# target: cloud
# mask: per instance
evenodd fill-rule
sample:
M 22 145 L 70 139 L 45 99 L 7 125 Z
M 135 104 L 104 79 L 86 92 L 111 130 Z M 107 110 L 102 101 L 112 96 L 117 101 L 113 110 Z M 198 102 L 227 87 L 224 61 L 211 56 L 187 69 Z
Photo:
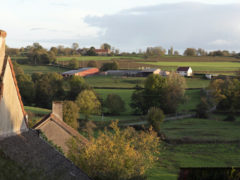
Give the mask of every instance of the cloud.
M 88 16 L 83 20 L 90 26 L 97 27 L 103 30 L 104 34 L 99 34 L 99 38 L 101 41 L 108 42 L 119 48 L 126 50 L 135 50 L 139 48 L 145 49 L 148 46 L 158 46 L 160 45 L 166 48 L 173 46 L 178 49 L 182 50 L 188 47 L 203 48 L 210 50 L 217 49 L 227 49 L 240 51 L 240 21 L 239 23 L 240 15 L 240 4 L 217 5 L 215 4 L 189 3 L 179 3 L 175 4 L 165 4 L 161 5 L 135 8 L 122 11 L 112 15 L 105 15 L 100 17 L 92 16 Z

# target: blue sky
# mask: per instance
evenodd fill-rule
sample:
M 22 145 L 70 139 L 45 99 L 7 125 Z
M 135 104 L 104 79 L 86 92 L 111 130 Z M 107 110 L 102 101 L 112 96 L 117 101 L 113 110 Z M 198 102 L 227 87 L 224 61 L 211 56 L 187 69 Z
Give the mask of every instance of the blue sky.
M 144 50 L 149 46 L 162 46 L 167 49 L 172 46 L 181 51 L 187 47 L 203 48 L 208 50 L 221 49 L 234 50 L 240 53 L 240 5 L 237 0 L 198 0 L 192 1 L 170 0 L 76 0 L 9 0 L 1 2 L 0 21 L 0 29 L 6 30 L 8 34 L 7 43 L 10 47 L 19 47 L 29 45 L 34 42 L 38 42 L 47 48 L 59 45 L 70 46 L 74 42 L 79 43 L 80 47 L 88 47 L 93 45 L 98 48 L 102 43 L 106 42 L 123 51 L 137 51 L 140 49 Z

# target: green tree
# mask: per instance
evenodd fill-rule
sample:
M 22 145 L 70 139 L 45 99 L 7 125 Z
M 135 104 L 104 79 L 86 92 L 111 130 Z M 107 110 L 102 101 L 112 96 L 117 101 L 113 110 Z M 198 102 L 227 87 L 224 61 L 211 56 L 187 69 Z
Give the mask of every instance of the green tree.
M 35 84 L 36 88 L 36 99 L 35 101 L 37 106 L 41 107 L 50 108 L 51 108 L 52 102 L 54 100 L 62 100 L 65 98 L 65 94 L 64 87 L 63 78 L 60 74 L 56 73 L 48 73 L 46 74 L 42 74 Z
M 74 58 L 70 60 L 68 66 L 69 68 L 74 69 L 78 69 L 79 68 L 79 64 L 77 59 L 75 58 Z
M 69 83 L 70 88 L 69 95 L 69 99 L 74 100 L 75 100 L 79 93 L 84 90 L 87 89 L 89 89 L 90 88 L 88 84 L 87 84 L 83 78 L 84 77 L 77 76 L 73 76 L 71 77 L 70 77 L 68 81 Z
M 151 129 L 148 131 L 136 131 L 132 128 L 129 127 L 122 130 L 118 129 L 117 122 L 110 124 L 110 126 L 113 130 L 113 132 L 106 129 L 104 132 L 100 132 L 97 138 L 92 137 L 87 145 L 82 147 L 80 143 L 73 139 L 68 144 L 70 150 L 68 156 L 71 160 L 91 177 L 91 178 L 101 180 L 117 180 L 144 179 L 146 171 L 152 167 L 157 159 L 157 156 L 159 152 L 159 147 L 160 143 L 156 133 Z
M 90 115 L 93 114 L 98 114 L 100 113 L 101 105 L 97 97 L 93 91 L 91 90 L 83 90 L 78 96 L 76 100 L 76 104 L 78 105 L 79 109 L 79 111 L 85 115 L 85 120 L 88 120 Z
M 35 88 L 34 84 L 31 79 L 31 76 L 24 74 L 19 74 L 21 75 L 17 75 L 16 80 L 17 78 L 18 85 L 21 95 L 22 98 L 25 105 L 31 105 L 35 100 Z
M 86 55 L 91 56 L 97 56 L 97 54 L 94 47 L 91 47 L 88 51 L 87 49 Z
M 108 94 L 108 95 L 105 101 L 104 102 L 104 106 L 108 109 L 108 113 L 113 115 L 117 115 L 126 110 L 125 107 L 125 103 L 119 95 L 115 94 Z
M 111 62 L 113 63 L 103 63 L 102 67 L 100 69 L 101 71 L 114 70 L 118 70 L 119 68 L 119 63 L 116 61 Z
M 196 116 L 199 118 L 208 118 L 209 114 L 208 112 L 210 108 L 210 106 L 208 102 L 206 97 L 202 97 L 200 102 L 197 106 L 196 111 Z
M 160 132 L 161 124 L 162 123 L 164 119 L 164 115 L 163 111 L 160 108 L 152 107 L 148 110 L 147 119 L 149 123 L 153 128 L 156 132 Z
M 194 48 L 188 48 L 184 51 L 184 55 L 187 56 L 196 56 L 197 54 L 197 50 Z
M 69 125 L 75 129 L 78 129 L 79 127 L 78 119 L 79 115 L 79 110 L 77 105 L 72 101 L 64 101 L 63 106 L 63 118 L 64 122 L 65 122 Z

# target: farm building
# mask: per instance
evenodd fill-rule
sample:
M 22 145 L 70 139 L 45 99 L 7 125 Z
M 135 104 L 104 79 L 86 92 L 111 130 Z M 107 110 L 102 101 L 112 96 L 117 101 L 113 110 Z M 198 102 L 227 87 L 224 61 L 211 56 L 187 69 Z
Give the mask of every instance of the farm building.
M 138 76 L 145 77 L 151 74 L 160 74 L 161 70 L 159 69 L 145 69 L 143 70 L 142 70 L 138 72 Z
M 111 50 L 110 49 L 104 50 L 106 49 L 95 49 L 95 51 L 97 54 L 98 55 L 107 55 L 111 53 Z
M 68 147 L 66 143 L 72 138 L 76 138 L 80 140 L 83 145 L 88 143 L 88 140 L 81 135 L 74 129 L 68 125 L 63 121 L 63 111 L 62 102 L 53 102 L 52 108 L 52 112 L 45 117 L 38 123 L 33 127 L 33 128 L 37 130 L 41 130 L 47 137 L 50 140 L 55 144 L 61 147 L 64 152 L 64 153 L 68 153 Z
M 193 72 L 191 67 L 178 67 L 177 69 L 177 73 L 181 75 L 181 76 L 185 76 L 189 77 L 193 75 Z
M 65 77 L 74 76 L 81 76 L 83 77 L 96 74 L 99 73 L 99 69 L 97 68 L 81 68 L 77 70 L 72 70 L 65 72 L 64 72 L 61 74 Z
M 105 72 L 105 75 L 118 76 L 137 76 L 137 74 L 141 71 L 137 70 L 109 70 Z

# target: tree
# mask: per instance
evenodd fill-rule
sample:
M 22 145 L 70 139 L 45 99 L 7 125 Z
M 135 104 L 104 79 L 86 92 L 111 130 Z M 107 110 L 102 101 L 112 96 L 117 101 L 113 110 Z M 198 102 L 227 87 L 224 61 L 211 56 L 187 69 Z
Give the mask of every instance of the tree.
M 100 113 L 101 105 L 97 97 L 93 91 L 91 90 L 83 90 L 78 96 L 76 100 L 76 104 L 78 105 L 79 109 L 79 111 L 85 115 L 85 120 L 88 120 L 91 113 L 92 114 L 98 114 Z
M 110 50 L 111 49 L 111 45 L 107 44 L 109 43 L 105 43 L 101 45 L 101 49 Z
M 25 105 L 30 105 L 34 102 L 35 98 L 35 89 L 34 84 L 31 79 L 31 76 L 30 76 L 26 74 L 18 74 L 16 78 L 18 83 L 19 91 L 20 89 L 21 96 Z
M 103 63 L 102 67 L 100 69 L 101 71 L 114 70 L 120 69 L 119 68 L 119 63 L 116 61 L 111 62 L 113 63 Z
M 116 115 L 120 114 L 120 113 L 125 111 L 125 103 L 119 95 L 115 94 L 108 94 L 108 95 L 105 101 L 104 102 L 104 106 L 108 109 L 108 113 L 112 115 Z
M 142 111 L 142 114 L 146 114 L 148 109 L 151 107 L 156 107 L 161 108 L 164 112 L 165 113 L 174 113 L 176 110 L 178 106 L 182 101 L 184 99 L 185 87 L 185 79 L 179 75 L 175 73 L 171 73 L 168 78 L 163 77 L 159 75 L 154 75 L 156 74 L 149 75 L 145 82 L 145 89 L 141 90 L 136 90 L 133 94 L 131 100 L 131 106 L 135 111 L 136 112 Z
M 69 99 L 74 100 L 75 100 L 79 93 L 84 90 L 87 89 L 89 89 L 89 86 L 82 77 L 78 76 L 72 76 L 72 78 L 71 76 L 69 80 L 68 80 L 70 88 L 69 95 Z
M 196 111 L 196 116 L 199 118 L 208 118 L 209 114 L 208 116 L 208 112 L 210 108 L 209 104 L 206 97 L 202 97 L 200 102 L 197 106 Z
M 166 50 L 160 46 L 158 47 L 148 47 L 146 51 L 146 56 L 164 56 L 166 52 Z
M 97 67 L 97 62 L 95 61 L 89 61 L 87 65 L 87 67 Z
M 78 50 L 77 49 L 79 46 L 79 44 L 77 43 L 73 43 L 72 45 L 72 49 L 74 50 Z
M 51 108 L 52 102 L 54 100 L 63 100 L 65 96 L 65 92 L 63 86 L 63 78 L 60 74 L 56 73 L 48 73 L 46 74 L 42 74 L 36 82 L 35 84 L 36 88 L 36 100 L 35 98 L 36 105 L 40 107 Z
M 184 51 L 184 55 L 187 56 L 196 56 L 197 54 L 197 50 L 194 48 L 188 48 Z
M 75 58 L 74 58 L 70 60 L 68 66 L 69 68 L 74 69 L 78 69 L 79 68 L 79 64 L 77 59 Z
M 176 49 L 174 52 L 174 56 L 179 56 L 180 55 L 178 51 Z
M 15 71 L 16 76 L 23 74 L 24 74 L 24 72 L 20 65 L 15 61 L 12 62 L 14 69 L 14 73 Z
M 88 51 L 87 49 L 86 55 L 91 56 L 97 56 L 97 54 L 94 47 L 91 47 Z
M 163 111 L 160 108 L 152 107 L 148 110 L 147 119 L 149 123 L 153 128 L 156 132 L 160 132 L 161 123 L 162 123 L 164 119 L 164 115 Z
M 174 51 L 172 46 L 168 51 L 168 55 L 170 56 L 174 55 Z
M 79 124 L 77 118 L 78 120 L 79 114 L 79 110 L 77 105 L 72 101 L 64 101 L 63 106 L 63 118 L 64 122 L 65 122 L 69 125 L 75 129 L 78 129 L 79 128 Z
M 84 171 L 93 179 L 106 180 L 110 180 L 114 179 L 116 180 L 139 179 L 143 179 L 147 170 L 152 167 L 157 158 L 159 151 L 159 147 L 160 143 L 156 133 L 151 129 L 148 131 L 137 131 L 129 127 L 122 130 L 119 129 L 116 121 L 109 126 L 113 129 L 113 132 L 106 129 L 104 132 L 100 132 L 97 138 L 92 137 L 87 145 L 82 147 L 78 141 L 73 139 L 68 143 L 69 149 L 68 157 L 71 160 Z

